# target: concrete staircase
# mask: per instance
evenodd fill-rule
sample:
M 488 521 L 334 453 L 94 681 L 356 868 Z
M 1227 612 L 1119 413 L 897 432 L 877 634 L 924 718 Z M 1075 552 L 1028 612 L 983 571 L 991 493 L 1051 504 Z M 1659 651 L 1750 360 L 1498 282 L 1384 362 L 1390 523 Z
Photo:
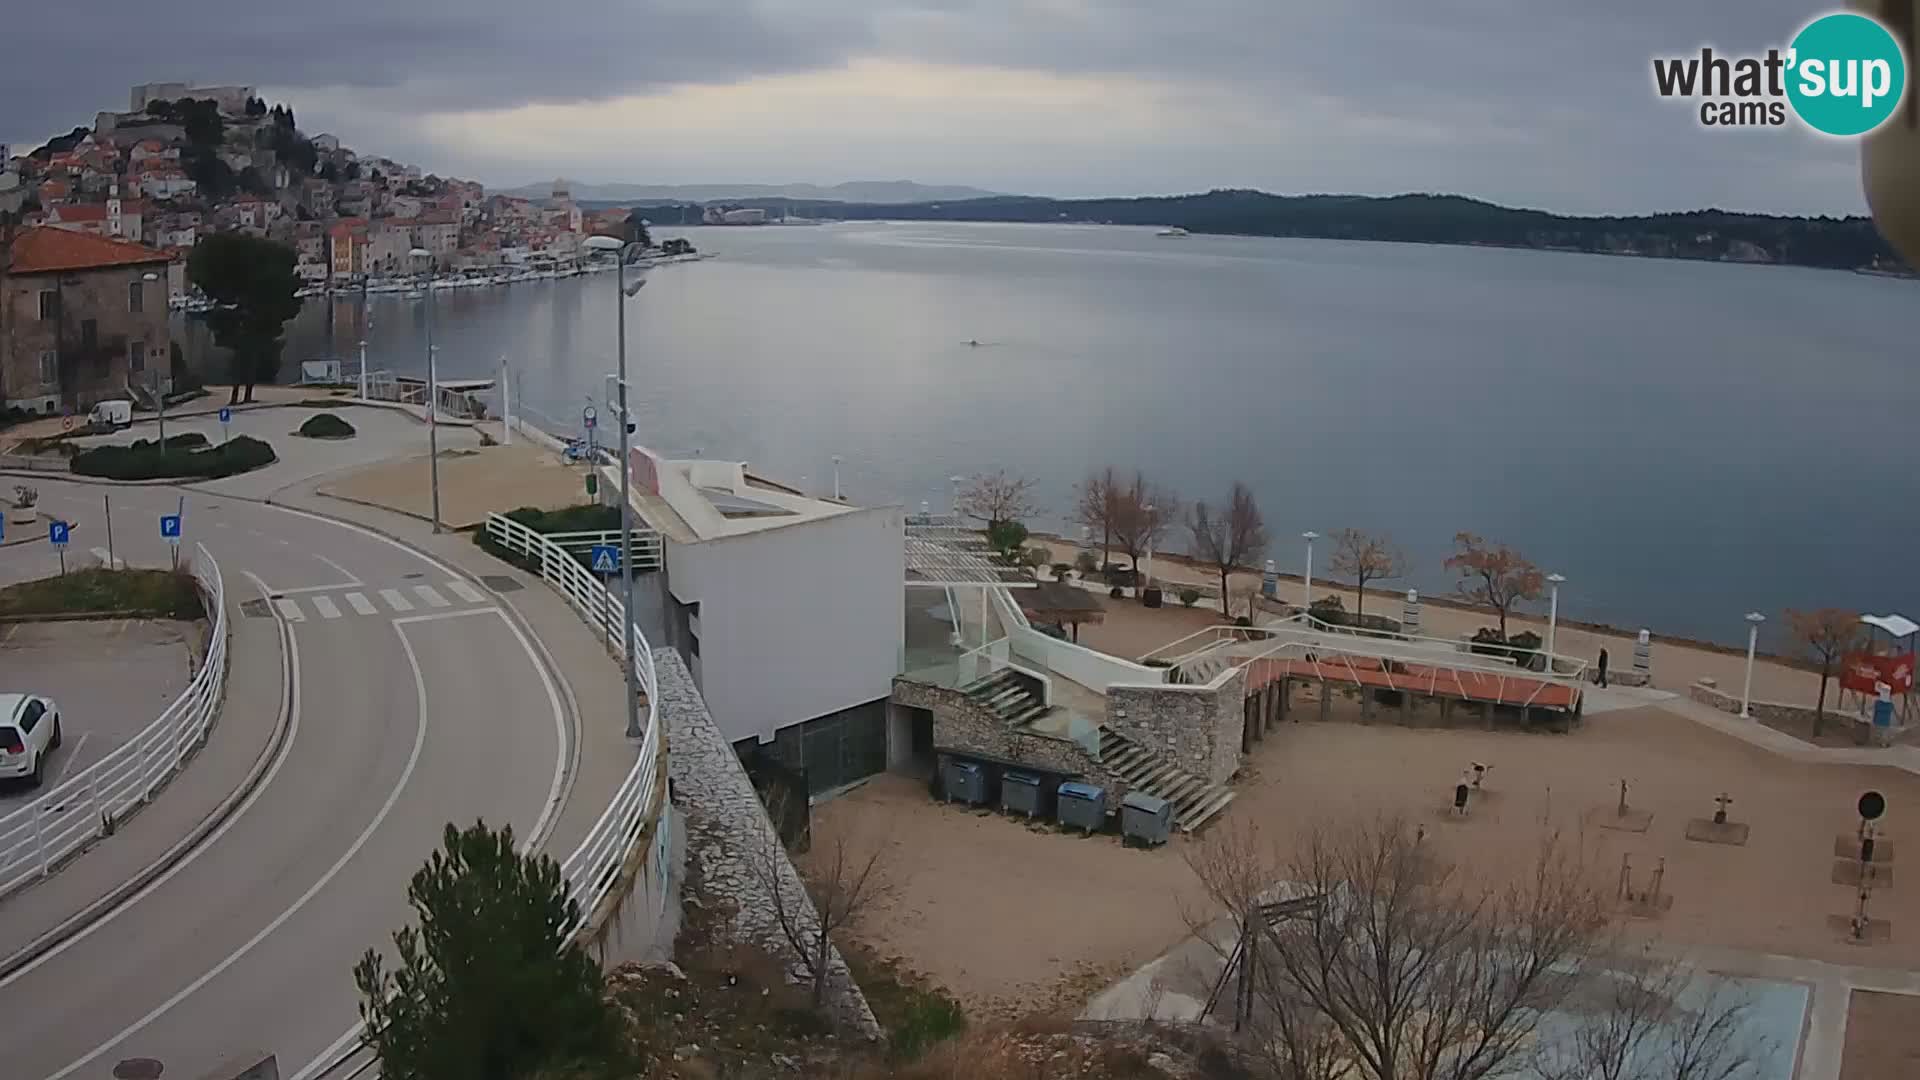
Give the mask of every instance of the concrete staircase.
M 1104 724 L 1100 729 L 1100 756 L 1102 763 L 1126 780 L 1132 788 L 1169 801 L 1173 805 L 1174 824 L 1183 831 L 1194 832 L 1234 800 L 1236 793 L 1162 761 L 1159 755 Z
M 962 688 L 968 697 L 982 705 L 1013 726 L 1024 725 L 1046 715 L 1051 711 L 1028 682 L 1009 667 Z
M 1208 683 L 1231 665 L 1232 658 L 1215 651 L 1182 660 L 1174 670 L 1174 683 L 1201 685 Z

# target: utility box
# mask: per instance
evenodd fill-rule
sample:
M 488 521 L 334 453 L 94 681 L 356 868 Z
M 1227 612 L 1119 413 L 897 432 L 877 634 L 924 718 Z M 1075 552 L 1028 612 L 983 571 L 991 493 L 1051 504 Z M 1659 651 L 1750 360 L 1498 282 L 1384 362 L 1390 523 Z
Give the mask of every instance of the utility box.
M 1019 812 L 1030 818 L 1044 816 L 1044 789 L 1041 778 L 1034 774 L 1011 770 L 1004 773 L 1001 782 L 1001 805 L 1004 810 Z
M 1172 807 L 1170 801 L 1134 790 L 1123 797 L 1121 809 L 1123 840 L 1136 839 L 1149 846 L 1163 844 L 1169 839 L 1172 828 Z
M 1104 790 L 1094 785 L 1070 781 L 1061 783 L 1057 790 L 1057 820 L 1063 826 L 1082 828 L 1090 833 L 1099 831 L 1105 825 Z
M 988 779 L 985 770 L 977 763 L 953 760 L 948 760 L 943 782 L 947 801 L 961 801 L 970 805 L 982 805 L 988 801 L 987 785 Z

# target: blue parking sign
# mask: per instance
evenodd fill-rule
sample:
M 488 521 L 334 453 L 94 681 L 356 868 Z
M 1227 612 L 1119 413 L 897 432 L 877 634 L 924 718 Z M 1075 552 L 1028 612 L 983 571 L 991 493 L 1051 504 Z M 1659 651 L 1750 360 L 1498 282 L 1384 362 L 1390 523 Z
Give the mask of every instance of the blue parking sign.
M 160 534 L 162 538 L 177 542 L 181 536 L 181 517 L 177 514 L 174 515 L 161 515 L 160 520 Z
M 219 410 L 218 417 L 219 423 L 226 424 L 231 420 L 231 409 L 228 407 L 223 407 Z
M 590 564 L 593 572 L 605 574 L 619 572 L 619 559 L 617 547 L 610 545 L 593 545 L 591 549 Z
M 49 526 L 49 542 L 56 546 L 64 546 L 69 543 L 70 531 L 70 525 L 63 521 L 52 521 Z

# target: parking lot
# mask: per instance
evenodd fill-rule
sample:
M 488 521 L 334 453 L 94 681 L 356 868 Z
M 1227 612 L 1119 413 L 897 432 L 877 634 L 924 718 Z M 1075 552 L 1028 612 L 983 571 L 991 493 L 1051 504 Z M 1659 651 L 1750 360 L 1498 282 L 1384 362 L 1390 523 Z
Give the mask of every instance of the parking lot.
M 202 650 L 203 624 L 150 620 L 0 623 L 0 693 L 30 693 L 51 698 L 59 708 L 65 744 L 50 757 L 45 782 L 48 789 L 103 757 L 151 722 L 184 690 L 191 677 L 193 660 Z M 5 813 L 32 799 L 36 793 L 22 782 L 0 784 L 0 813 Z

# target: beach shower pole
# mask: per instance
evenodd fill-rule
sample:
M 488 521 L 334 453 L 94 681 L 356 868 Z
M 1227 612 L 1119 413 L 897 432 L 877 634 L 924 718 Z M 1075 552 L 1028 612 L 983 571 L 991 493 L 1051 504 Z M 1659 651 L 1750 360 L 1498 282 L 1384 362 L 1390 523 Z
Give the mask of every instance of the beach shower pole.
M 1752 676 L 1757 643 L 1758 626 L 1765 620 L 1765 616 L 1758 612 L 1749 612 L 1745 617 L 1750 625 L 1742 700 L 1741 717 L 1745 719 L 1752 719 L 1750 709 Z
M 1546 673 L 1551 676 L 1554 672 L 1554 663 L 1557 621 L 1557 606 L 1559 586 L 1567 579 L 1559 573 L 1551 573 L 1546 579 L 1551 587 L 1551 592 L 1548 634 L 1546 640 Z
M 1317 532 L 1308 531 L 1301 534 L 1306 543 L 1306 555 L 1305 574 L 1303 580 L 1303 613 L 1310 615 L 1312 599 L 1311 595 L 1313 542 L 1320 537 Z

